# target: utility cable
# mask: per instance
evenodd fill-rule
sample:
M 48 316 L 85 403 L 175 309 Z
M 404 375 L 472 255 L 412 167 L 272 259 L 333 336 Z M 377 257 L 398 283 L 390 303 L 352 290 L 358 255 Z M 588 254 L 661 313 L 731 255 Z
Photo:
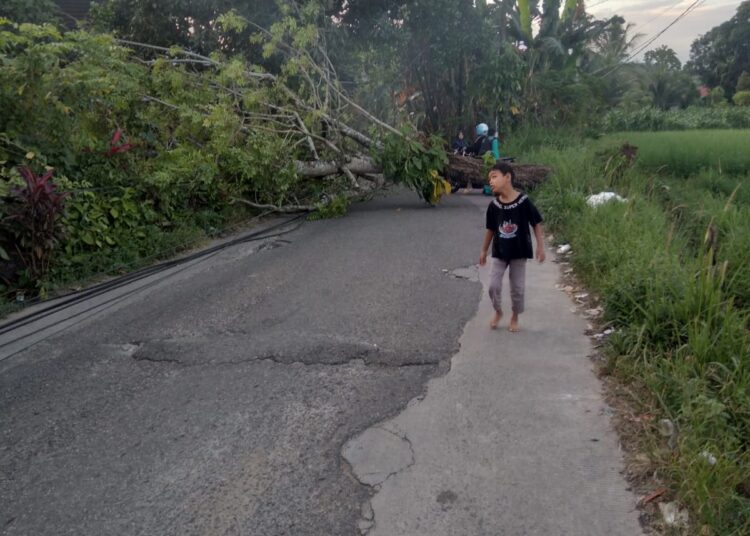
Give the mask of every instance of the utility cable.
M 63 310 L 83 301 L 121 287 L 128 284 L 194 260 L 206 258 L 225 249 L 243 243 L 281 236 L 293 232 L 303 224 L 299 223 L 291 229 L 269 234 L 270 231 L 282 228 L 296 222 L 307 215 L 303 213 L 267 228 L 181 258 L 172 260 L 139 270 L 116 279 L 99 284 L 85 290 L 71 293 L 61 297 L 62 301 L 20 318 L 6 323 L 0 326 L 0 335 L 2 335 Z M 0 344 L 1 349 L 31 335 L 24 335 L 10 341 Z M 63 320 L 46 327 L 47 329 L 65 321 Z
M 90 282 L 100 276 L 107 275 L 112 271 L 117 269 L 121 270 L 129 268 L 139 264 L 142 265 L 149 261 L 163 258 L 169 255 L 174 255 L 184 250 L 189 249 L 189 247 L 205 240 L 206 236 L 202 236 L 188 240 L 152 254 L 127 263 L 122 263 L 114 264 L 107 270 L 92 275 L 87 278 Z M 227 233 L 243 225 L 256 220 L 261 217 L 268 215 L 271 211 L 265 211 L 259 215 L 235 223 L 227 226 L 219 230 L 214 234 L 218 235 Z M 24 309 L 41 302 L 61 299 L 81 291 L 75 291 L 45 299 L 38 297 L 25 301 L 20 310 Z M 1 297 L 5 298 L 17 292 L 17 290 L 10 290 Z M 93 253 L 84 257 L 85 260 L 93 257 L 97 254 Z M 144 270 L 151 267 L 143 267 L 139 270 Z M 75 284 L 71 281 L 68 285 Z
M 658 32 L 652 37 L 650 38 L 634 52 L 631 54 L 624 60 L 616 65 L 599 78 L 605 78 L 617 70 L 623 65 L 639 54 L 647 48 L 670 28 L 679 21 L 705 2 L 707 0 L 696 0 L 691 4 L 663 29 Z M 592 73 L 595 74 L 599 71 Z
M 679 21 L 697 8 L 707 0 L 696 0 L 691 4 L 670 23 L 665 28 L 658 32 L 651 38 L 648 40 L 629 56 L 626 61 L 631 59 L 639 54 L 648 47 L 670 28 Z
M 10 358 L 46 340 L 52 336 L 65 330 L 100 312 L 108 309 L 128 297 L 154 286 L 162 281 L 160 278 L 145 285 L 129 291 L 122 295 L 78 312 L 64 319 L 55 322 L 42 329 L 47 330 L 68 322 L 72 319 L 80 316 L 88 312 L 93 311 L 90 315 L 85 316 L 74 323 L 63 327 L 50 333 L 42 338 L 31 343 L 8 355 L 3 357 L 0 361 Z M 195 261 L 194 263 L 179 269 L 168 275 L 171 276 L 180 272 L 201 262 L 207 258 L 214 256 L 220 252 L 221 247 L 218 251 L 209 251 L 203 252 L 203 255 L 196 259 L 190 259 Z M 16 343 L 26 338 L 32 337 L 35 333 L 30 333 L 15 338 L 0 345 L 0 349 Z M 270 235 L 266 235 L 259 237 L 253 239 L 257 240 L 276 236 L 280 236 L 292 232 L 298 228 L 301 224 L 299 224 L 292 229 Z M 142 279 L 152 274 L 147 274 L 137 279 Z M 76 304 L 74 303 L 67 305 L 69 307 Z
M 54 299 L 63 301 L 10 322 L 0 325 L 0 335 L 57 311 L 66 308 L 87 298 L 96 296 L 104 292 L 120 287 L 137 280 L 220 250 L 245 242 L 265 239 L 286 234 L 296 229 L 296 227 L 290 231 L 268 235 L 265 233 L 285 226 L 301 218 L 305 213 L 264 229 L 189 255 L 140 269 L 122 276 L 93 286 L 81 291 L 77 291 L 66 294 Z
M 685 0 L 678 0 L 677 2 L 666 7 L 659 12 L 642 26 L 638 29 L 642 30 L 654 23 L 655 21 L 666 13 L 673 9 L 677 7 L 681 4 L 685 2 Z
M 158 279 L 139 287 L 131 290 L 121 295 L 78 312 L 70 316 L 63 320 L 56 322 L 44 329 L 54 328 L 86 313 L 91 313 L 69 324 L 68 324 L 25 346 L 6 356 L 0 357 L 0 362 L 9 359 L 18 354 L 21 353 L 59 333 L 79 324 L 89 318 L 113 307 L 127 298 L 135 294 L 157 285 L 162 280 Z M 193 264 L 188 264 L 170 274 L 174 275 L 186 270 L 219 253 L 218 251 L 197 260 Z M 1 348 L 8 346 L 33 335 L 33 333 L 21 336 L 0 345 Z

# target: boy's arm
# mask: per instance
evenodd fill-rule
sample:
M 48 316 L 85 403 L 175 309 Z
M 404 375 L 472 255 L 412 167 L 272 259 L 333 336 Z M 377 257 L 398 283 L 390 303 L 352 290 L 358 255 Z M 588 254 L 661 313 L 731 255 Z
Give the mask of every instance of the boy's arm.
M 536 241 L 536 258 L 540 263 L 544 262 L 546 257 L 545 253 L 544 244 L 544 240 L 543 227 L 541 222 L 533 227 L 535 237 Z
M 493 231 L 488 229 L 486 231 L 483 243 L 480 254 L 479 265 L 483 267 L 486 263 L 487 253 L 491 243 L 493 236 Z

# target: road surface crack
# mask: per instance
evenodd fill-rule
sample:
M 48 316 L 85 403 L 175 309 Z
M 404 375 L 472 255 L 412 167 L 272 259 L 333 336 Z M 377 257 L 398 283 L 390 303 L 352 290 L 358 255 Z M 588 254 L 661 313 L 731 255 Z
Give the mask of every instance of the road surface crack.
M 174 344 L 170 341 L 139 342 L 128 345 L 129 351 L 124 352 L 136 361 L 190 368 L 213 366 L 237 366 L 257 362 L 270 362 L 281 365 L 301 365 L 307 367 L 321 366 L 325 367 L 362 366 L 370 368 L 395 369 L 417 367 L 435 367 L 435 363 L 412 360 L 390 362 L 373 358 L 381 353 L 379 349 L 365 348 L 358 352 L 343 354 L 340 348 L 332 346 L 330 350 L 317 348 L 313 353 L 298 352 L 286 353 L 260 353 L 237 358 L 203 360 L 204 353 L 189 344 Z
M 393 476 L 397 475 L 410 468 L 416 463 L 415 452 L 411 441 L 406 434 L 399 434 L 382 426 L 373 427 L 384 431 L 405 442 L 409 448 L 410 456 L 410 460 L 408 464 L 396 470 L 389 473 L 380 483 L 381 485 Z

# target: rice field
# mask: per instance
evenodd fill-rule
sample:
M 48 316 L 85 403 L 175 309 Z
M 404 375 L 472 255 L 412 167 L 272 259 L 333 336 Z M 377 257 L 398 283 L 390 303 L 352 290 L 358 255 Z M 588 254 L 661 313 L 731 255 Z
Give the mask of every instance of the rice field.
M 750 129 L 704 130 L 651 132 L 626 132 L 607 135 L 598 141 L 602 146 L 620 144 L 627 142 L 638 147 L 637 166 L 643 170 L 683 176 L 690 176 L 700 172 L 710 170 L 725 174 L 735 174 L 746 175 L 750 167 Z

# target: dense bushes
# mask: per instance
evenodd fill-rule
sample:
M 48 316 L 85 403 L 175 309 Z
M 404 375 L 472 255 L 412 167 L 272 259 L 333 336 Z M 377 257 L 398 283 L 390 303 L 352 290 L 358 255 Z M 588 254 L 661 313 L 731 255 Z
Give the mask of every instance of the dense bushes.
M 162 59 L 144 61 L 133 57 L 133 52 L 116 44 L 110 36 L 71 31 L 64 35 L 52 26 L 19 25 L 0 19 L 0 198 L 1 246 L 0 295 L 17 288 L 44 292 L 53 281 L 88 276 L 95 270 L 112 271 L 154 255 L 153 244 L 174 242 L 160 235 L 179 234 L 181 242 L 199 239 L 209 227 L 221 226 L 226 220 L 243 217 L 243 210 L 231 205 L 232 197 L 245 197 L 260 203 L 279 205 L 294 199 L 319 201 L 323 192 L 315 185 L 301 185 L 294 169 L 294 159 L 303 156 L 306 149 L 287 145 L 284 134 L 255 127 L 252 119 L 259 102 L 273 102 L 277 97 L 271 87 L 251 86 L 242 64 L 230 60 L 214 69 L 193 69 Z M 38 245 L 26 236 L 36 232 L 12 211 L 22 201 L 7 197 L 25 182 L 17 167 L 28 166 L 35 178 L 44 174 L 46 182 L 65 195 L 54 218 L 54 242 L 44 239 L 43 264 L 36 263 Z M 211 225 L 204 225 L 206 213 L 214 214 Z M 107 257 L 119 260 L 105 267 Z

